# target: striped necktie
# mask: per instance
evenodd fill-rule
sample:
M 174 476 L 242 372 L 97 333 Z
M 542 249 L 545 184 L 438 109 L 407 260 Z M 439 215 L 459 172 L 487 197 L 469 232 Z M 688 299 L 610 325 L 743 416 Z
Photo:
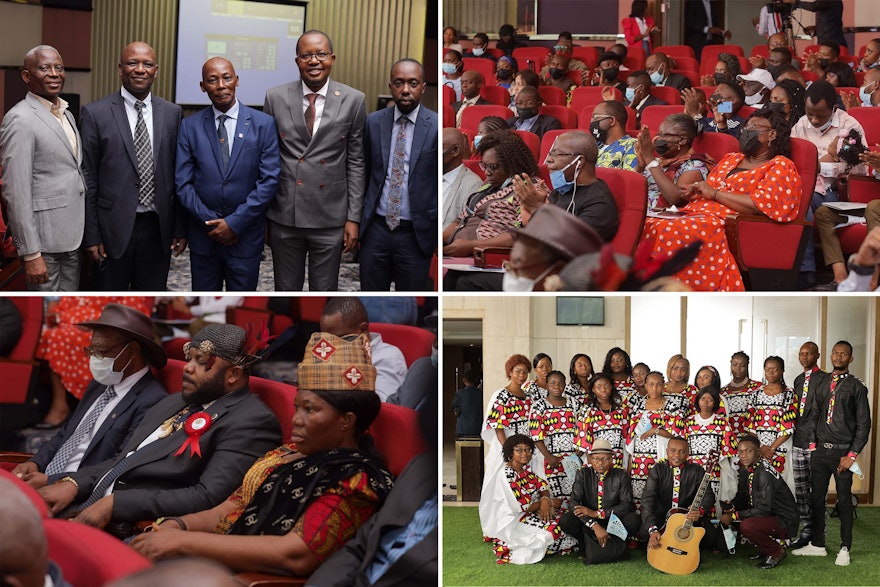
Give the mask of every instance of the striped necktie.
M 108 386 L 95 402 L 91 409 L 79 424 L 71 435 L 62 445 L 45 469 L 45 475 L 54 475 L 65 471 L 68 461 L 79 445 L 88 437 L 93 435 L 93 427 L 109 402 L 117 396 L 114 386 Z

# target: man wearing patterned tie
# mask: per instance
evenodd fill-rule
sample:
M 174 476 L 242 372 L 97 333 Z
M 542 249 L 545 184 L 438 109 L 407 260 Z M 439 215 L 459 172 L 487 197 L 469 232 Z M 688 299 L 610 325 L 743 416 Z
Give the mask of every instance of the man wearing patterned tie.
M 40 490 L 53 515 L 76 516 L 76 521 L 103 528 L 120 537 L 127 537 L 133 532 L 132 523 L 162 515 L 182 515 L 214 507 L 228 497 L 241 483 L 244 474 L 257 458 L 280 443 L 281 433 L 277 418 L 248 388 L 248 368 L 257 358 L 245 351 L 245 330 L 234 325 L 210 324 L 200 331 L 184 348 L 188 361 L 183 371 L 182 392 L 168 396 L 149 410 L 116 457 L 79 470 Z
M 150 408 L 168 395 L 166 389 L 151 373 L 150 367 L 162 368 L 166 363 L 166 355 L 162 347 L 153 340 L 153 322 L 149 317 L 128 306 L 110 303 L 106 306 L 97 321 L 77 324 L 92 330 L 90 346 L 86 348 L 93 377 L 76 409 L 64 426 L 27 461 L 16 466 L 12 472 L 37 489 L 58 480 L 67 473 L 98 463 L 115 456 Z
M 81 125 L 84 155 L 83 170 L 86 181 L 86 221 L 83 245 L 98 265 L 97 288 L 102 290 L 165 291 L 171 254 L 178 255 L 186 248 L 185 215 L 176 197 L 174 181 L 174 166 L 178 129 L 182 116 L 182 108 L 150 93 L 158 71 L 157 57 L 152 47 L 142 42 L 134 42 L 123 48 L 118 67 L 123 89 L 83 107 Z
M 419 104 L 426 87 L 424 69 L 418 61 L 404 57 L 392 66 L 389 87 L 396 106 L 373 113 L 368 117 L 365 136 L 368 183 L 360 229 L 361 246 L 360 257 L 362 290 L 389 290 L 393 280 L 396 291 L 421 291 L 433 289 L 428 277 L 432 257 L 437 245 L 437 211 L 438 207 L 437 170 L 438 119 L 436 113 Z
M 296 46 L 296 60 L 301 79 L 267 90 L 263 112 L 274 117 L 279 130 L 282 173 L 277 197 L 270 203 L 268 237 L 272 250 L 276 290 L 303 290 L 307 257 L 310 291 L 337 291 L 341 254 L 353 250 L 357 242 L 364 194 L 364 155 L 363 136 L 366 113 L 364 93 L 328 78 L 335 60 L 331 39 L 322 31 L 312 30 L 301 35 Z
M 200 86 L 210 99 L 212 106 L 182 121 L 178 138 L 176 166 L 176 186 L 181 203 L 187 211 L 187 232 L 189 240 L 193 291 L 223 291 L 225 282 L 225 291 L 253 291 L 257 289 L 260 262 L 263 251 L 267 208 L 277 192 L 279 169 L 278 135 L 275 121 L 269 116 L 240 103 L 235 96 L 239 80 L 231 62 L 221 57 L 213 57 L 203 64 Z
M 853 511 L 852 496 L 853 467 L 859 454 L 866 446 L 871 428 L 871 419 L 867 388 L 861 380 L 849 373 L 848 368 L 853 359 L 852 345 L 848 342 L 841 340 L 832 347 L 831 360 L 834 370 L 817 390 L 812 400 L 814 405 L 804 425 L 812 454 L 810 458 L 811 473 L 812 537 L 810 543 L 791 552 L 799 556 L 826 556 L 825 539 L 825 506 L 829 480 L 833 475 L 835 482 L 840 521 L 841 548 L 834 563 L 839 566 L 849 566 L 852 543 Z
M 796 398 L 798 416 L 793 437 L 792 455 L 792 469 L 794 474 L 795 490 L 800 519 L 803 524 L 799 538 L 794 547 L 799 548 L 810 543 L 812 521 L 810 488 L 811 484 L 809 439 L 807 437 L 807 428 L 804 424 L 810 416 L 810 411 L 816 408 L 811 400 L 821 385 L 829 378 L 829 374 L 819 369 L 817 363 L 820 356 L 818 347 L 814 342 L 808 341 L 799 348 L 799 361 L 804 371 L 795 378 L 793 388 Z

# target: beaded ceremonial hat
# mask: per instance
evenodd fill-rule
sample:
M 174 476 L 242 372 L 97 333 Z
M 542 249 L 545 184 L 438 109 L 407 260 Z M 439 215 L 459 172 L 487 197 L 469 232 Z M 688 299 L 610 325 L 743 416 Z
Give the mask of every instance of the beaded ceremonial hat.
M 310 391 L 341 391 L 346 390 L 375 391 L 376 369 L 372 364 L 369 338 L 367 334 L 361 334 L 351 340 L 323 332 L 319 332 L 312 335 L 306 347 L 305 355 L 298 367 L 298 388 Z
M 229 324 L 208 324 L 194 335 L 191 341 L 184 344 L 183 349 L 188 360 L 191 348 L 195 348 L 203 353 L 216 356 L 226 360 L 234 365 L 247 366 L 257 361 L 259 357 L 246 352 L 245 347 L 247 335 L 245 330 L 238 326 Z

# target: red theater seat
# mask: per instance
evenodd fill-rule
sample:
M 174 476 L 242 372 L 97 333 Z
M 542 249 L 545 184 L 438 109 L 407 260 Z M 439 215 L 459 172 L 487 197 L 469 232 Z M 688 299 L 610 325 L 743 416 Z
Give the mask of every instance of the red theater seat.
M 655 53 L 660 52 L 677 59 L 680 57 L 695 59 L 695 53 L 692 47 L 685 45 L 664 45 L 653 48 Z
M 495 105 L 506 107 L 508 107 L 510 103 L 510 94 L 507 89 L 496 85 L 482 85 L 480 93 L 481 97 Z
M 555 105 L 566 106 L 566 92 L 559 88 L 554 86 L 542 86 L 544 85 L 538 87 L 541 98 L 544 103 L 548 105 Z
M 477 71 L 483 75 L 483 80 L 485 85 L 492 86 L 496 85 L 495 70 L 495 63 L 493 60 L 480 57 L 463 57 L 463 70 Z
M 43 322 L 43 308 L 44 298 L 35 296 L 27 297 L 9 297 L 22 315 L 22 335 L 18 342 L 7 357 L 0 358 L 0 404 L 24 404 L 33 378 L 36 377 L 36 368 L 37 364 L 34 357 L 39 340 Z
M 532 69 L 538 73 L 545 64 L 550 51 L 547 47 L 534 46 L 532 47 L 522 47 L 514 49 L 511 56 L 517 61 L 517 67 L 519 71 L 527 69 Z
M 643 231 L 647 205 L 647 182 L 641 174 L 632 171 L 597 167 L 596 172 L 597 177 L 607 183 L 614 197 L 618 210 L 620 220 L 617 232 L 611 242 L 615 253 L 623 255 L 632 256 Z
M 849 175 L 849 201 L 866 203 L 880 198 L 880 181 L 871 176 L 863 176 Z M 837 235 L 840 241 L 842 251 L 847 255 L 856 252 L 867 235 L 867 225 L 860 224 L 847 226 L 837 229 Z
M 869 145 L 874 145 L 880 142 L 880 107 L 855 107 L 847 110 L 847 113 L 856 119 L 862 126 L 865 132 L 865 138 Z
M 539 156 L 540 148 L 540 139 L 536 134 L 529 131 L 516 130 L 513 132 L 516 132 L 529 148 L 532 153 L 533 157 L 537 160 Z
M 651 95 L 662 100 L 669 105 L 681 105 L 683 104 L 680 91 L 676 88 L 667 86 L 652 86 L 649 90 Z
M 549 105 L 545 105 L 539 108 L 539 114 L 547 115 L 557 119 L 561 124 L 564 129 L 572 130 L 577 128 L 577 116 L 576 111 L 566 106 Z
M 490 116 L 498 116 L 506 120 L 513 116 L 511 111 L 507 107 L 498 105 L 475 105 L 467 108 L 462 114 L 460 127 L 476 131 L 479 123 L 483 118 Z
M 0 468 L 0 478 L 6 479 L 15 485 L 32 503 L 40 515 L 44 519 L 49 517 L 48 507 L 45 501 L 42 497 L 36 490 L 13 474 L 5 468 Z
M 405 325 L 371 322 L 370 331 L 381 335 L 384 342 L 398 347 L 403 354 L 408 367 L 418 358 L 431 355 L 435 335 L 427 330 L 413 326 Z
M 641 125 L 648 128 L 652 138 L 656 136 L 660 123 L 672 114 L 679 114 L 683 113 L 683 105 L 656 105 L 646 107 L 642 112 L 641 121 Z
M 456 101 L 455 91 L 452 87 L 447 85 L 442 85 L 443 101 L 443 105 L 450 105 Z
M 577 112 L 581 112 L 585 106 L 593 106 L 603 101 L 602 93 L 603 87 L 597 86 L 585 86 L 572 89 L 571 100 L 568 107 Z M 611 88 L 614 94 L 614 100 L 622 101 L 623 96 L 619 89 L 615 88 Z

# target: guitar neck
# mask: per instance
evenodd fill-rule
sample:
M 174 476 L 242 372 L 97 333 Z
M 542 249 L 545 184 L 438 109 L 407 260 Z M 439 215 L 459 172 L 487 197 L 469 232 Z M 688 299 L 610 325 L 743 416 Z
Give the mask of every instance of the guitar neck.
M 710 454 L 710 458 L 707 464 L 706 470 L 693 502 L 689 508 L 688 507 L 689 512 L 699 512 L 705 493 L 711 481 L 712 471 L 715 466 L 715 462 L 714 455 Z M 688 519 L 684 525 L 689 528 L 694 524 Z

